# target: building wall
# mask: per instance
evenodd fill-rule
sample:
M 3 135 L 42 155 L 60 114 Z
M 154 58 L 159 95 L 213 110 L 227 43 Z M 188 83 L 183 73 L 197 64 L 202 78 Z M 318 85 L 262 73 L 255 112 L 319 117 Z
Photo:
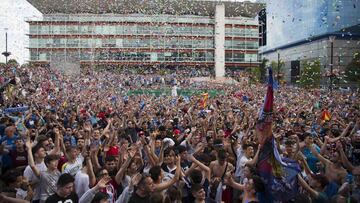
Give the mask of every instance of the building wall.
M 312 0 L 274 0 L 270 1 L 267 1 L 266 9 L 267 13 L 267 36 L 268 38 L 265 50 L 269 50 L 274 49 L 280 46 L 292 43 L 309 38 L 327 33 L 335 32 L 336 31 L 359 24 L 360 14 L 359 10 L 360 8 L 360 1 L 350 0 L 328 0 L 324 1 Z
M 280 54 L 280 61 L 286 62 L 282 68 L 286 81 L 290 83 L 291 77 L 291 61 L 300 61 L 300 68 L 302 71 L 304 62 L 309 61 L 319 60 L 321 64 L 323 73 L 330 71 L 331 49 L 331 44 L 328 38 L 324 38 L 318 40 L 278 51 Z M 333 69 L 344 70 L 346 66 L 353 58 L 355 53 L 360 51 L 360 44 L 358 40 L 334 40 L 333 60 L 334 62 Z M 270 64 L 273 61 L 278 62 L 278 55 L 276 51 L 261 56 L 268 59 Z
M 73 52 L 78 53 L 81 62 L 116 62 L 125 63 L 129 62 L 150 63 L 162 63 L 202 65 L 214 66 L 214 53 L 215 49 L 214 38 L 215 21 L 213 17 L 199 16 L 175 16 L 171 15 L 149 16 L 136 14 L 132 15 L 101 15 L 76 14 L 72 15 L 45 15 L 43 21 L 29 21 L 30 27 L 30 61 L 50 61 L 53 53 L 63 52 L 66 60 L 66 53 Z M 225 18 L 225 39 L 226 67 L 246 66 L 251 59 L 255 67 L 258 56 L 258 42 L 259 36 L 257 19 L 238 17 Z

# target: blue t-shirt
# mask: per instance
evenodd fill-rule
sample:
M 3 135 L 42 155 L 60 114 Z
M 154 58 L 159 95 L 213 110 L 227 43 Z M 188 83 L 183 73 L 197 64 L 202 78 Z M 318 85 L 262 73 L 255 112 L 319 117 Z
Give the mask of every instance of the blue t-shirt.
M 311 150 L 307 147 L 305 147 L 302 151 L 302 152 L 306 158 L 307 160 L 307 164 L 308 164 L 310 169 L 315 173 L 319 172 L 318 171 L 317 166 L 316 168 L 316 163 L 319 161 L 314 154 L 312 154 Z M 314 145 L 315 151 L 316 149 L 319 153 L 320 152 L 320 148 L 318 146 Z
M 5 145 L 5 149 L 10 150 L 8 151 L 15 149 L 15 140 L 16 140 L 18 136 L 17 135 L 13 135 L 10 139 L 8 136 L 4 135 L 0 140 L 0 144 L 1 144 Z

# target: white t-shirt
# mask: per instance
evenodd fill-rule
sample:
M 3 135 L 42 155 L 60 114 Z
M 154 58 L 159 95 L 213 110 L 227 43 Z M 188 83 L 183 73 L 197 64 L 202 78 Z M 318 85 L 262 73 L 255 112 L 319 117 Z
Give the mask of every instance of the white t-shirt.
M 245 178 L 244 175 L 244 169 L 247 162 L 251 160 L 252 159 L 248 159 L 246 156 L 242 156 L 240 160 L 240 166 L 239 164 L 240 170 L 240 176 L 239 176 L 241 181 Z
M 39 183 L 40 180 L 39 179 L 34 173 L 29 165 L 25 168 L 24 173 L 24 177 L 26 177 L 29 182 Z M 34 188 L 34 195 L 33 200 L 40 200 L 41 188 L 40 184 L 36 184 L 36 186 Z M 47 171 L 47 168 L 44 162 L 37 164 L 34 166 L 41 172 L 39 173 Z
M 241 169 L 242 171 L 241 164 L 241 159 L 243 156 L 243 152 L 241 147 L 239 147 L 236 151 L 237 160 L 236 164 L 235 177 L 240 177 L 241 175 Z
M 19 199 L 23 199 L 24 200 L 25 199 L 27 195 L 27 191 L 24 190 L 20 188 L 15 188 L 16 192 L 16 198 Z
M 79 198 L 81 198 L 84 193 L 88 190 L 89 190 L 89 178 L 88 174 L 84 173 L 80 170 L 80 171 L 76 173 L 75 178 L 75 183 L 74 181 L 75 186 L 75 190 Z
M 84 161 L 84 157 L 80 154 L 76 159 L 74 163 L 72 163 L 66 162 L 62 167 L 62 171 L 63 175 L 64 173 L 68 173 L 72 175 L 73 176 L 74 176 L 81 170 L 83 161 Z
M 177 86 L 173 86 L 172 91 L 172 97 L 177 97 Z

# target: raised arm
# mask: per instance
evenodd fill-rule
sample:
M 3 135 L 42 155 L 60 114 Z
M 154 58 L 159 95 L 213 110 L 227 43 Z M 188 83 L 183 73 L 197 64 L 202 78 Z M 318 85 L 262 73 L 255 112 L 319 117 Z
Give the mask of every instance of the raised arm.
M 175 184 L 179 179 L 181 174 L 181 171 L 180 158 L 178 155 L 176 158 L 176 166 L 177 166 L 176 170 L 175 175 L 171 180 L 165 182 L 159 183 L 161 184 L 155 185 L 155 186 L 154 190 L 158 192 L 159 192 L 168 188 Z
M 235 189 L 243 191 L 244 189 L 244 185 L 238 183 L 233 180 L 232 176 L 228 174 L 226 178 L 224 179 L 224 183 L 229 186 Z
M 211 180 L 211 169 L 207 166 L 201 162 L 196 159 L 193 155 L 189 155 L 189 159 L 192 163 L 198 165 L 204 172 L 205 170 L 206 176 L 206 178 L 209 180 Z
M 344 135 L 346 135 L 353 124 L 353 122 L 350 122 L 342 132 L 341 135 L 335 138 L 329 138 L 329 142 L 335 142 L 339 140 L 344 137 L 346 136 Z
M 28 163 L 34 173 L 37 177 L 40 177 L 40 172 L 35 165 L 35 164 L 32 152 L 32 145 L 30 139 L 30 137 L 27 137 L 27 139 L 25 143 L 26 149 L 27 149 L 28 159 Z
M 326 166 L 332 163 L 330 162 L 332 161 L 330 161 L 324 157 L 320 154 L 318 152 L 313 146 L 310 146 L 310 149 L 313 155 L 317 158 Z
M 89 178 L 89 187 L 93 187 L 95 185 L 96 181 L 95 172 L 94 174 L 93 166 L 91 160 L 91 159 L 88 155 L 85 159 L 86 161 L 86 165 Z
M 257 151 L 254 157 L 254 158 L 249 161 L 246 162 L 246 165 L 254 166 L 258 161 L 260 151 L 261 147 L 261 146 L 259 143 Z
M 354 168 L 355 168 L 347 158 L 340 142 L 337 142 L 337 146 L 336 144 L 338 151 L 339 151 L 341 160 L 346 169 L 350 171 L 351 172 L 352 172 Z
M 316 198 L 319 194 L 316 190 L 312 189 L 301 176 L 302 175 L 298 174 L 298 179 L 299 183 L 311 196 Z
M 55 139 L 54 143 L 55 147 L 54 148 L 49 154 L 60 154 L 61 149 L 60 148 L 60 137 L 63 137 L 60 134 L 60 132 L 58 128 L 54 128 L 53 130 L 55 134 Z
M 96 194 L 98 192 L 102 189 L 106 187 L 106 184 L 112 179 L 109 177 L 104 177 L 92 188 L 83 194 L 81 198 L 79 199 L 79 203 L 85 203 L 92 202 L 92 201 Z
M 135 154 L 134 150 L 133 150 L 129 152 L 128 158 L 125 162 L 121 167 L 117 173 L 115 177 L 115 180 L 117 184 L 120 184 L 124 176 L 126 171 L 130 164 L 132 159 Z

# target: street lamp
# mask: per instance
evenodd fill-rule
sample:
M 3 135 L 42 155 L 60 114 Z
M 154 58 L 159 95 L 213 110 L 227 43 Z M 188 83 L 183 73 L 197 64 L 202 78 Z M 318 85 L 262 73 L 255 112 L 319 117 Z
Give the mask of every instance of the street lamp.
M 279 83 L 280 71 L 280 51 L 278 50 L 276 51 L 278 56 L 277 69 L 277 79 Z
M 331 50 L 329 51 L 331 51 L 330 56 L 331 57 L 330 60 L 331 60 L 330 63 L 330 90 L 332 93 L 333 83 L 333 46 L 335 38 L 335 36 L 330 36 L 329 38 L 331 46 Z
M 8 52 L 7 47 L 7 28 L 5 28 L 5 40 L 6 48 L 5 52 L 2 53 L 2 56 L 3 54 L 6 58 L 6 65 L 8 61 L 7 57 L 8 59 L 8 56 L 12 55 L 11 54 L 11 52 Z

